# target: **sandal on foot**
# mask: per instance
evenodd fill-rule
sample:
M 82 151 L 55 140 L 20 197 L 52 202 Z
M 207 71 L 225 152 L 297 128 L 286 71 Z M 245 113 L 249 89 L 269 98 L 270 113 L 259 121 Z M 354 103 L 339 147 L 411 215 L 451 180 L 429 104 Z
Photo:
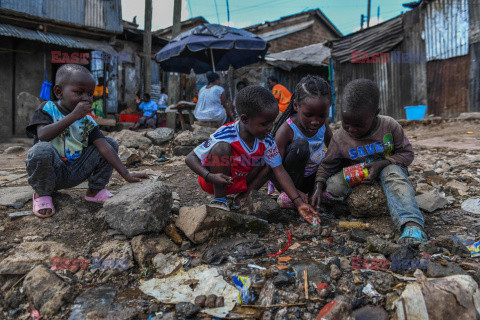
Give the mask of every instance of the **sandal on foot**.
M 32 201 L 33 205 L 33 213 L 38 217 L 43 218 L 47 218 L 53 216 L 55 213 L 55 209 L 52 201 L 52 197 L 50 196 L 37 197 L 37 196 L 36 192 L 35 194 L 34 192 Z M 41 214 L 39 211 L 44 209 L 50 209 L 52 213 L 48 214 Z
M 85 196 L 85 200 L 89 202 L 92 202 L 102 204 L 110 198 L 113 197 L 113 193 L 112 195 L 107 189 L 102 189 L 97 193 L 95 197 L 91 197 Z
M 406 226 L 403 231 L 401 236 L 398 240 L 397 243 L 402 244 L 409 244 L 415 246 L 428 240 L 426 235 L 424 231 L 420 228 L 416 226 Z M 401 240 L 403 239 L 404 241 Z
M 295 209 L 295 206 L 291 200 L 285 192 L 283 192 L 278 196 L 277 201 L 277 202 L 281 208 L 291 209 Z
M 215 198 L 210 202 L 209 206 L 212 207 L 227 211 L 230 211 L 230 208 L 226 199 L 222 198 Z

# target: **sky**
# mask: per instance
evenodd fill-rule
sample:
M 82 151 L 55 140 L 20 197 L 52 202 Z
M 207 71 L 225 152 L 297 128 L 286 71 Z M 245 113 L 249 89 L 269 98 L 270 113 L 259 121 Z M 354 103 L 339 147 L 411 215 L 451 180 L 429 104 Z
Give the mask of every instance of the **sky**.
M 182 0 L 182 21 L 198 16 L 202 16 L 211 23 L 218 23 L 240 28 L 268 21 L 273 21 L 285 16 L 312 9 L 319 8 L 344 35 L 357 31 L 360 27 L 360 18 L 361 14 L 367 15 L 367 0 L 228 0 L 230 16 L 230 22 L 228 21 L 226 0 Z M 411 2 L 413 0 L 371 0 L 371 25 L 390 19 L 410 9 L 402 7 L 402 3 Z M 152 23 L 152 30 L 158 30 L 172 25 L 173 15 L 173 0 L 152 0 L 153 4 Z M 144 0 L 122 0 L 122 16 L 124 20 L 132 21 L 133 17 L 137 16 L 137 22 L 142 30 L 144 26 Z M 378 7 L 380 7 L 379 20 L 377 17 Z

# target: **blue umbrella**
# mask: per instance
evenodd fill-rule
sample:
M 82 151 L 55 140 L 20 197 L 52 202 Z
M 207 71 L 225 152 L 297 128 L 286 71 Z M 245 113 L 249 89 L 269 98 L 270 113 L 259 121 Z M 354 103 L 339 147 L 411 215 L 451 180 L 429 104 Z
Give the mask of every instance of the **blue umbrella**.
M 243 30 L 216 24 L 203 24 L 181 34 L 171 41 L 156 54 L 156 58 L 163 70 L 173 72 L 189 73 L 193 67 L 195 73 L 204 73 L 211 70 L 216 71 L 228 70 L 230 65 L 237 68 L 256 62 L 263 58 L 268 50 L 268 46 L 266 42 L 255 34 Z

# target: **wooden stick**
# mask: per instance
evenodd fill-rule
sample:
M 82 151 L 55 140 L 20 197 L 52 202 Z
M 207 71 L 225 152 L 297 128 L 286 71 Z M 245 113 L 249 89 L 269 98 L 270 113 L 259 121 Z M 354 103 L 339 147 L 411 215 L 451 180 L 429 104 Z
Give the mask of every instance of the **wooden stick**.
M 299 306 L 303 306 L 307 304 L 305 303 L 295 303 L 291 304 L 279 304 L 266 306 L 256 305 L 243 305 L 242 303 L 241 307 L 258 308 L 269 308 L 282 307 Z
M 308 288 L 308 274 L 307 267 L 305 267 L 304 272 L 304 283 L 305 297 L 307 301 L 309 299 Z

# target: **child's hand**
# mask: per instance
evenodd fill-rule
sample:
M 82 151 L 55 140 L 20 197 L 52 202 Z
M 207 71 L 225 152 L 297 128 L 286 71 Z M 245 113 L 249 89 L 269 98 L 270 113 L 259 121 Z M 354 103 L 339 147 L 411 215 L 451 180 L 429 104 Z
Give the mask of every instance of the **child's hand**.
M 323 184 L 319 182 L 318 181 L 315 185 L 314 192 L 310 201 L 310 204 L 314 207 L 319 207 L 323 199 L 322 200 L 323 192 Z
M 127 182 L 141 182 L 143 178 L 144 179 L 149 179 L 150 177 L 146 174 L 142 173 L 136 174 L 132 174 L 128 173 L 124 178 Z
M 316 211 L 309 205 L 305 203 L 304 203 L 297 207 L 297 209 L 298 211 L 303 218 L 309 223 L 313 225 L 313 218 L 316 217 L 317 219 L 317 224 L 321 223 L 320 222 L 320 220 Z
M 218 174 L 209 174 L 208 177 L 208 181 L 206 182 L 210 182 L 214 184 L 224 186 L 233 184 L 233 178 L 221 173 L 216 173 Z
M 91 105 L 92 107 L 92 102 L 88 101 L 82 101 L 78 103 L 75 108 L 72 112 L 73 117 L 77 120 L 79 120 L 86 116 L 86 115 L 92 111 Z
M 391 163 L 390 161 L 386 160 L 380 160 L 382 161 L 378 161 L 367 163 L 365 164 L 365 168 L 367 168 L 369 173 L 368 177 L 361 182 L 363 184 L 373 184 L 378 178 L 382 170 Z

